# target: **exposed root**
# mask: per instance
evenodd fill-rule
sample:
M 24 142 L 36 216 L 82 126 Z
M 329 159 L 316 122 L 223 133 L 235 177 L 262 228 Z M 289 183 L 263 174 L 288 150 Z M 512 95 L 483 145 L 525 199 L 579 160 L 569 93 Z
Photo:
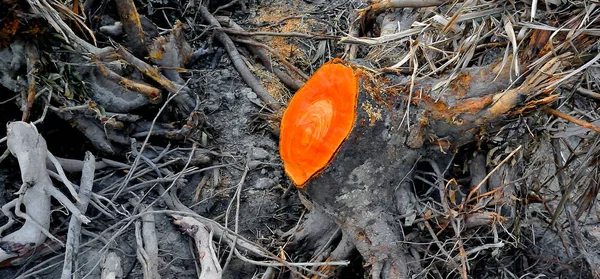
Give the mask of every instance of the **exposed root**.
M 46 170 L 46 155 L 48 151 L 45 140 L 39 135 L 34 125 L 23 122 L 13 122 L 8 125 L 8 146 L 12 154 L 18 159 L 23 185 L 19 193 L 19 197 L 3 207 L 4 214 L 9 218 L 9 222 L 0 229 L 0 233 L 12 225 L 14 220 L 9 208 L 14 206 L 15 215 L 25 219 L 23 226 L 18 230 L 0 239 L 2 246 L 0 253 L 0 261 L 23 255 L 43 243 L 49 237 L 59 242 L 61 242 L 49 233 L 51 211 L 50 206 L 50 198 L 53 197 L 67 207 L 75 217 L 85 224 L 90 222 L 68 198 L 54 187 Z M 27 213 L 23 213 L 20 208 L 21 204 L 26 207 Z
M 174 215 L 174 223 L 182 228 L 182 230 L 193 238 L 196 245 L 196 249 L 198 250 L 200 265 L 202 270 L 198 278 L 201 279 L 210 279 L 214 278 L 217 279 L 222 277 L 222 269 L 215 251 L 216 250 L 213 244 L 212 237 L 213 232 L 202 223 L 191 217 L 186 217 Z
M 321 208 L 314 208 L 307 214 L 306 218 L 299 227 L 294 229 L 292 241 L 289 248 L 299 251 L 303 251 L 317 253 L 318 250 L 328 246 L 329 240 L 336 235 L 338 229 L 337 225 Z M 311 258 L 315 256 L 317 255 L 311 255 Z
M 104 258 L 101 266 L 102 268 L 101 279 L 118 279 L 123 277 L 123 272 L 120 259 L 115 252 L 109 252 Z
M 147 53 L 146 44 L 146 38 L 143 30 L 141 24 L 140 18 L 133 0 L 124 0 L 122 1 L 115 2 L 123 27 L 123 29 L 127 36 L 128 45 L 136 55 L 143 56 Z

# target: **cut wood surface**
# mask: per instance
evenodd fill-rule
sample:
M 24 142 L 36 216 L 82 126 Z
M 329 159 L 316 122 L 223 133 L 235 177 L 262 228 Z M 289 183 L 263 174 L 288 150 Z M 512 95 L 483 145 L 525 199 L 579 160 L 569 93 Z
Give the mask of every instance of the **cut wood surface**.
M 482 141 L 514 118 L 538 107 L 545 107 L 556 98 L 540 89 L 538 85 L 548 83 L 549 75 L 562 69 L 554 59 L 532 72 L 519 87 L 504 91 L 510 80 L 509 68 L 501 68 L 502 61 L 494 62 L 485 67 L 470 69 L 450 77 L 420 79 L 411 84 L 392 74 L 375 75 L 374 71 L 365 66 L 341 60 L 334 60 L 320 68 L 293 98 L 282 119 L 280 150 L 286 173 L 298 187 L 304 187 L 316 206 L 322 206 L 335 220 L 372 267 L 371 275 L 375 278 L 408 278 L 421 269 L 403 241 L 402 227 L 394 218 L 409 213 L 391 205 L 397 204 L 398 194 L 412 190 L 399 191 L 399 187 L 411 187 L 405 181 L 419 160 L 425 158 L 450 159 L 450 154 L 465 144 Z M 468 223 L 476 223 L 467 209 L 451 219 L 459 217 Z M 445 82 L 450 85 L 446 91 L 435 90 L 435 85 Z M 355 79 L 361 81 L 357 92 Z M 328 104 L 327 109 L 323 109 L 322 103 Z M 346 119 L 342 123 L 336 117 Z M 497 220 L 509 220 L 500 216 Z M 547 74 L 539 75 L 540 70 Z M 484 221 L 480 225 L 490 224 Z

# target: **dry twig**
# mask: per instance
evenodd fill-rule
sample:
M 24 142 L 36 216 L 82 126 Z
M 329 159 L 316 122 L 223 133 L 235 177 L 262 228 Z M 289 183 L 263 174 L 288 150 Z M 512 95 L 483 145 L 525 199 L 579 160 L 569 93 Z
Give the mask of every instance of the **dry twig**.
M 588 122 L 574 117 L 554 109 L 549 108 L 545 108 L 544 111 L 545 112 L 551 115 L 558 117 L 575 124 L 588 129 L 593 130 L 600 133 L 600 127 L 599 127 Z

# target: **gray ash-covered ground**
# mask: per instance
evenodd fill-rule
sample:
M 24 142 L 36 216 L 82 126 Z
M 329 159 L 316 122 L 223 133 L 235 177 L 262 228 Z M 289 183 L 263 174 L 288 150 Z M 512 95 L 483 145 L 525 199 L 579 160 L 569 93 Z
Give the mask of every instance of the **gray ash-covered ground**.
M 190 82 L 192 89 L 199 93 L 208 126 L 205 133 L 209 138 L 206 148 L 220 154 L 205 166 L 233 164 L 211 170 L 186 178 L 185 186 L 178 192 L 181 201 L 199 214 L 223 222 L 228 206 L 233 203 L 228 219 L 228 227 L 232 229 L 237 220 L 240 234 L 265 247 L 278 248 L 286 243 L 278 238 L 286 231 L 294 227 L 304 209 L 284 174 L 278 153 L 278 139 L 260 116 L 261 109 L 248 99 L 257 97 L 241 80 L 231 65 L 227 56 L 223 56 L 216 69 L 195 69 Z M 166 215 L 156 214 L 158 244 L 160 251 L 162 278 L 197 278 L 193 257 L 194 247 L 190 245 L 189 237 L 178 230 Z M 104 252 L 105 245 L 121 256 L 124 271 L 132 270 L 129 278 L 142 278 L 142 273 L 135 257 L 135 236 L 131 225 L 109 244 L 98 242 L 82 250 L 83 274 L 89 273 L 89 278 L 100 278 L 99 268 L 94 266 Z M 254 274 L 261 272 L 261 268 L 233 257 L 223 278 L 251 278 Z M 38 274 L 39 278 L 59 278 L 61 264 Z M 98 220 L 97 224 L 92 223 L 88 230 L 92 233 L 97 233 L 110 224 L 110 220 Z M 0 278 L 10 278 L 18 274 L 18 268 L 1 269 Z M 236 210 L 236 200 L 232 198 L 241 186 L 240 207 Z M 18 176 L 2 175 L 4 187 L 11 185 L 7 179 L 18 179 Z M 9 164 L 17 161 L 8 159 L 3 165 L 3 169 L 11 168 Z M 156 210 L 166 209 L 164 203 L 159 201 L 155 207 Z M 222 246 L 219 255 L 226 257 L 229 250 Z M 156 193 L 149 193 L 151 200 L 156 198 Z M 242 182 L 245 166 L 249 168 Z M 21 269 L 37 263 L 33 261 Z M 92 236 L 83 236 L 83 242 Z M 72 152 L 66 155 L 77 156 Z M 105 234 L 104 239 L 111 237 Z M 95 187 L 102 188 L 102 184 Z
M 193 167 L 207 170 L 184 178 L 177 194 L 182 203 L 204 217 L 214 220 L 274 254 L 291 262 L 308 262 L 314 255 L 300 247 L 292 247 L 294 229 L 301 231 L 311 206 L 291 183 L 284 173 L 278 150 L 277 115 L 265 109 L 256 93 L 241 78 L 221 44 L 212 36 L 215 31 L 190 10 L 183 18 L 169 1 L 150 1 L 138 11 L 149 11 L 148 17 L 163 29 L 171 28 L 167 23 L 176 18 L 186 22 L 185 33 L 194 48 L 206 50 L 182 76 L 200 103 L 198 108 L 203 114 L 203 124 L 184 140 L 171 140 L 152 136 L 149 146 L 189 149 L 194 143 L 210 155 Z M 546 144 L 553 137 L 564 137 L 564 141 L 576 147 L 582 137 L 587 140 L 582 145 L 594 144 L 593 134 L 586 134 L 573 124 L 558 124 L 564 131 L 557 134 L 546 115 L 535 114 L 507 125 L 507 134 L 490 135 L 489 142 L 473 144 L 461 149 L 448 166 L 445 180 L 469 178 L 473 154 L 484 156 L 483 171 L 490 171 L 518 145 L 525 150 L 497 171 L 507 184 L 520 186 L 511 198 L 517 221 L 506 227 L 495 225 L 494 230 L 487 226 L 465 229 L 460 236 L 469 249 L 469 275 L 475 278 L 561 278 L 585 277 L 590 274 L 586 261 L 578 252 L 577 241 L 588 247 L 589 255 L 597 260 L 598 220 L 597 203 L 584 213 L 581 222 L 584 239 L 575 239 L 571 233 L 547 227 L 553 217 L 549 213 L 560 199 L 561 188 L 552 179 L 556 172 L 551 146 Z M 132 198 L 141 197 L 145 203 L 153 203 L 159 252 L 159 273 L 162 278 L 198 278 L 197 251 L 190 237 L 179 230 L 165 212 L 168 207 L 154 187 L 143 187 L 132 191 L 125 191 L 116 200 L 117 207 L 110 210 L 117 218 L 108 218 L 92 208 L 88 211 L 93 221 L 84 227 L 78 273 L 84 278 L 100 278 L 99 262 L 108 251 L 116 253 L 121 259 L 126 278 L 143 278 L 142 268 L 136 254 L 135 218 L 127 218 L 135 213 Z M 219 12 L 233 19 L 249 31 L 294 32 L 345 35 L 350 22 L 347 17 L 361 1 L 337 1 L 330 3 L 319 1 L 243 1 Z M 412 223 L 406 227 L 413 254 L 419 255 L 424 274 L 449 278 L 459 278 L 459 269 L 446 263 L 448 255 L 443 254 L 438 245 L 442 245 L 458 260 L 457 237 L 445 224 L 436 224 L 436 241 L 422 225 L 431 212 L 422 207 L 421 211 L 405 216 L 398 216 L 398 223 Z M 255 36 L 254 38 L 271 46 L 308 74 L 330 59 L 341 56 L 344 46 L 335 39 L 321 40 L 279 36 Z M 82 159 L 86 149 L 99 155 L 131 164 L 135 158 L 131 153 L 107 155 L 96 151 L 90 141 L 69 124 L 50 114 L 38 128 L 47 141 L 51 152 L 60 157 Z M 27 261 L 21 266 L 0 269 L 0 278 L 13 278 L 33 270 L 35 278 L 60 278 L 63 250 L 55 246 L 53 253 Z M 230 255 L 230 248 L 224 241 L 214 240 L 221 265 L 226 265 L 224 278 L 260 278 L 267 268 Z M 277 77 L 267 72 L 243 44 L 237 46 L 253 74 L 283 107 L 293 91 L 282 86 Z M 0 163 L 0 205 L 12 200 L 20 185 L 16 158 L 9 157 Z M 413 179 L 420 206 L 438 203 L 439 197 L 430 169 L 417 166 L 414 173 L 422 179 Z M 370 267 L 357 251 L 344 260 L 352 260 L 351 266 L 338 272 L 338 278 L 367 278 Z M 382 64 L 393 61 L 406 49 L 400 43 L 387 56 L 377 57 L 377 47 L 360 46 L 358 55 Z M 100 192 L 125 177 L 127 171 L 98 171 L 94 190 Z M 54 202 L 51 231 L 59 236 L 65 237 L 69 220 L 59 203 Z M 477 61 L 467 66 L 484 66 L 506 53 L 504 48 L 490 48 L 478 54 Z M 0 104 L 2 124 L 20 119 L 21 110 L 13 102 Z M 156 104 L 134 111 L 150 122 L 159 109 Z M 178 154 L 179 163 L 169 166 L 169 172 L 182 171 L 188 152 Z M 575 95 L 576 107 L 590 106 L 590 100 Z M 278 278 L 300 278 L 283 267 Z M 561 229 L 570 230 L 568 221 L 562 214 L 558 219 Z M 159 121 L 186 121 L 173 118 L 173 108 Z M 340 240 L 338 234 L 323 250 L 331 251 Z M 208 5 L 210 11 L 228 2 L 212 1 Z M 34 104 L 34 116 L 39 116 L 43 106 Z M 78 184 L 79 173 L 71 173 L 68 177 Z M 106 37 L 99 36 L 101 44 L 112 44 Z M 364 36 L 376 36 L 378 31 L 370 31 Z M 574 152 L 580 155 L 587 151 L 583 148 Z M 144 137 L 137 137 L 138 149 Z M 140 183 L 150 175 L 131 182 Z M 104 19 L 117 16 L 109 13 Z M 54 183 L 65 191 L 59 181 Z M 486 246 L 493 242 L 499 247 Z M 249 257 L 260 262 L 260 257 Z

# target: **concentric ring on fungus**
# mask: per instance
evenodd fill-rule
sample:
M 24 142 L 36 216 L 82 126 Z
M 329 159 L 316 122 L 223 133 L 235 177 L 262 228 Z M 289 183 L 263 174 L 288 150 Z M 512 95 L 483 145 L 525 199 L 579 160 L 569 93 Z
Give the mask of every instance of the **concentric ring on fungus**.
M 282 118 L 280 136 L 280 154 L 284 164 L 285 171 L 295 185 L 301 188 L 313 177 L 322 172 L 335 156 L 339 148 L 351 132 L 355 121 L 359 84 L 358 77 L 354 74 L 354 70 L 341 64 L 329 63 L 318 69 L 302 88 L 298 90 L 290 102 Z

